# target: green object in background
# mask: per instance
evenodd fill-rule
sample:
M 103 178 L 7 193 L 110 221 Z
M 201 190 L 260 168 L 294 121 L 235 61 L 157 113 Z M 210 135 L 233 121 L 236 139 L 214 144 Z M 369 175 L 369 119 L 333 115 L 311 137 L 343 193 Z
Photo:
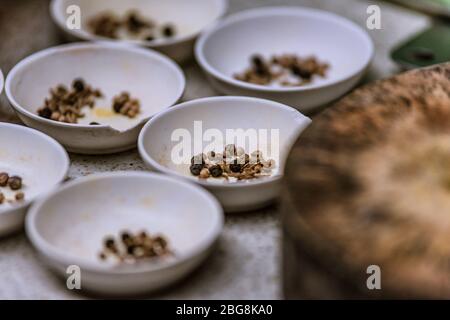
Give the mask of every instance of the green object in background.
M 450 61 L 450 26 L 441 24 L 439 24 L 430 28 L 406 42 L 399 47 L 394 49 L 391 55 L 393 60 L 404 68 L 409 69 L 428 66 L 439 63 Z
M 450 0 L 389 0 L 399 4 L 419 11 L 438 16 L 450 17 Z

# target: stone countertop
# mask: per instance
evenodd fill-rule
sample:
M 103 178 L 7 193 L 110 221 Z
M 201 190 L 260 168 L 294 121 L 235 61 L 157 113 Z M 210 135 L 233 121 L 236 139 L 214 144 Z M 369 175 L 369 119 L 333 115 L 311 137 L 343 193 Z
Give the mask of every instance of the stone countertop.
M 148 297 L 163 299 L 275 299 L 282 298 L 280 266 L 281 262 L 280 237 L 281 237 L 278 208 L 276 206 L 255 212 L 227 215 L 223 234 L 220 239 L 217 249 L 200 268 L 186 279 L 170 288 Z M 56 277 L 41 263 L 23 232 L 17 235 L 0 239 L 0 299 L 83 299 L 89 297 L 67 290 L 62 281 Z M 0 67 L 5 75 L 20 59 L 34 52 L 61 43 L 58 31 L 49 18 L 47 0 L 2 0 L 0 4 Z M 424 16 L 384 2 L 380 2 L 382 18 L 382 30 L 369 31 L 375 43 L 376 55 L 365 81 L 381 78 L 399 71 L 389 58 L 389 51 L 401 41 L 429 25 L 429 20 Z M 349 18 L 362 26 L 366 23 L 368 6 L 376 1 L 354 0 L 230 0 L 229 13 L 255 7 L 273 5 L 300 5 L 328 10 Z M 69 174 L 71 179 L 98 172 L 126 170 L 146 170 L 136 150 L 118 154 L 105 156 L 94 156 L 70 155 L 72 163 Z M 183 68 L 187 77 L 187 88 L 183 101 L 216 94 L 208 85 L 194 61 Z M 0 98 L 0 121 L 19 122 L 7 105 L 4 93 Z

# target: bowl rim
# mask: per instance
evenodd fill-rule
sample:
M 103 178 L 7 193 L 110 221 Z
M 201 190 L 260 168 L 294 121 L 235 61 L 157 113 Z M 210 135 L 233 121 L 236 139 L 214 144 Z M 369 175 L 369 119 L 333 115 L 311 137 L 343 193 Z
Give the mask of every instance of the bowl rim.
M 231 183 L 225 183 L 208 181 L 204 181 L 192 176 L 184 175 L 168 168 L 162 165 L 150 156 L 145 147 L 144 142 L 147 132 L 152 125 L 168 114 L 177 112 L 177 110 L 189 108 L 199 103 L 211 103 L 225 101 L 246 102 L 250 102 L 268 103 L 277 108 L 282 112 L 293 112 L 302 120 L 312 121 L 312 120 L 296 109 L 278 102 L 260 98 L 240 96 L 216 96 L 214 97 L 209 97 L 196 99 L 178 104 L 158 114 L 147 122 L 142 129 L 138 138 L 138 151 L 141 157 L 146 164 L 151 167 L 162 173 L 181 178 L 204 187 L 213 189 L 218 188 L 246 188 L 274 183 L 281 180 L 284 176 L 284 172 L 262 179 L 256 179 L 248 181 L 239 181 Z
M 155 272 L 175 267 L 184 263 L 200 255 L 209 249 L 216 241 L 222 232 L 224 224 L 224 215 L 222 207 L 216 199 L 206 190 L 188 182 L 158 173 L 154 173 L 137 171 L 118 171 L 116 172 L 98 173 L 76 179 L 65 184 L 60 188 L 47 195 L 32 205 L 27 214 L 25 224 L 26 233 L 33 245 L 41 255 L 45 256 L 57 263 L 69 266 L 76 263 L 82 270 L 114 275 L 128 275 Z M 207 230 L 207 237 L 199 244 L 190 250 L 187 250 L 177 255 L 175 259 L 170 261 L 162 261 L 157 264 L 142 265 L 138 269 L 102 267 L 95 263 L 82 258 L 73 257 L 56 247 L 45 239 L 38 230 L 36 225 L 38 217 L 43 206 L 46 202 L 71 188 L 101 180 L 118 179 L 124 178 L 143 178 L 153 182 L 164 180 L 178 187 L 188 188 L 194 192 L 211 206 L 211 215 L 213 218 L 213 224 L 211 229 Z
M 99 36 L 87 31 L 82 28 L 79 30 L 72 30 L 66 27 L 60 15 L 61 11 L 59 6 L 61 6 L 65 0 L 52 0 L 50 3 L 50 13 L 53 20 L 58 26 L 62 30 L 79 39 L 90 41 L 107 41 L 115 43 L 126 43 L 134 45 L 150 47 L 151 48 L 159 48 L 193 40 L 199 36 L 202 32 L 222 18 L 227 13 L 229 6 L 229 0 L 214 0 L 219 9 L 219 14 L 214 20 L 202 27 L 199 31 L 182 36 L 168 39 L 156 39 L 152 41 L 138 40 L 117 40 Z
M 50 192 L 55 188 L 59 186 L 66 178 L 68 174 L 70 167 L 70 159 L 66 150 L 62 146 L 62 145 L 53 138 L 35 129 L 24 126 L 11 123 L 0 122 L 0 128 L 4 128 L 13 130 L 17 130 L 25 132 L 37 138 L 42 139 L 49 143 L 53 147 L 58 150 L 61 155 L 57 160 L 62 162 L 63 168 L 61 171 L 59 179 L 47 190 L 38 194 L 31 199 L 27 198 L 21 203 L 12 207 L 0 210 L 0 216 L 6 214 L 10 213 L 17 210 L 23 209 L 27 207 L 31 204 L 35 202 L 40 198 Z
M 209 29 L 200 36 L 195 45 L 194 52 L 197 62 L 206 73 L 230 85 L 253 91 L 278 93 L 301 92 L 315 90 L 330 87 L 347 81 L 368 68 L 373 60 L 375 52 L 373 40 L 370 36 L 364 29 L 354 22 L 347 18 L 328 11 L 299 6 L 269 6 L 267 7 L 255 8 L 239 12 L 231 15 Z M 223 73 L 210 64 L 206 58 L 204 52 L 206 42 L 218 31 L 231 25 L 254 18 L 265 17 L 269 17 L 273 15 L 303 16 L 306 15 L 320 17 L 326 19 L 345 25 L 351 29 L 353 33 L 358 33 L 366 43 L 369 54 L 363 65 L 355 72 L 344 77 L 337 78 L 329 82 L 317 84 L 312 84 L 299 87 L 282 87 L 278 88 L 261 85 L 253 84 L 237 80 Z
M 8 74 L 5 83 L 5 91 L 9 102 L 15 111 L 28 117 L 34 120 L 54 127 L 71 128 L 99 130 L 102 129 L 110 129 L 114 131 L 121 131 L 106 124 L 102 124 L 94 126 L 86 124 L 76 124 L 59 122 L 41 117 L 27 109 L 17 102 L 12 92 L 12 82 L 15 78 L 20 70 L 28 67 L 28 65 L 52 54 L 64 54 L 73 50 L 83 49 L 90 50 L 115 50 L 139 54 L 156 60 L 160 63 L 165 65 L 172 70 L 178 79 L 179 88 L 174 97 L 173 102 L 168 105 L 160 109 L 164 110 L 172 106 L 178 102 L 184 94 L 186 87 L 186 79 L 183 71 L 175 62 L 168 57 L 156 51 L 150 49 L 118 43 L 98 41 L 94 42 L 79 42 L 60 45 L 41 50 L 30 55 L 18 62 Z M 129 131 L 144 123 L 154 115 L 143 118 L 135 125 L 124 131 Z

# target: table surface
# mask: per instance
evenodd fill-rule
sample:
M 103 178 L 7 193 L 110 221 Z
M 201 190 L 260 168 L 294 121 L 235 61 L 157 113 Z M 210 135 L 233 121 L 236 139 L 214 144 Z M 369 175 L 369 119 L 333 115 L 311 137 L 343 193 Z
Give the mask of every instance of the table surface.
M 203 265 L 186 279 L 170 288 L 152 295 L 148 298 L 171 299 L 278 299 L 283 297 L 281 287 L 281 235 L 278 208 L 274 206 L 260 211 L 228 215 L 217 249 Z M 68 290 L 62 281 L 54 276 L 41 262 L 23 233 L 0 240 L 0 299 L 83 299 L 88 297 Z M 48 13 L 48 0 L 2 0 L 0 4 L 0 67 L 5 74 L 20 60 L 33 52 L 61 43 L 59 32 L 53 24 Z M 376 53 L 374 61 L 365 80 L 365 82 L 395 74 L 398 70 L 389 58 L 389 51 L 402 40 L 424 28 L 430 23 L 427 17 L 385 2 L 380 2 L 382 23 L 382 30 L 368 31 L 375 43 Z M 229 13 L 255 7 L 273 5 L 300 5 L 328 10 L 346 17 L 365 27 L 367 17 L 366 10 L 375 1 L 355 0 L 230 0 Z M 137 152 L 133 151 L 105 156 L 94 156 L 70 155 L 72 163 L 69 174 L 72 179 L 98 172 L 126 170 L 146 170 Z M 183 66 L 187 79 L 187 89 L 183 99 L 185 101 L 197 98 L 217 95 L 208 85 L 195 62 Z M 11 111 L 3 94 L 0 98 L 0 121 L 20 123 Z

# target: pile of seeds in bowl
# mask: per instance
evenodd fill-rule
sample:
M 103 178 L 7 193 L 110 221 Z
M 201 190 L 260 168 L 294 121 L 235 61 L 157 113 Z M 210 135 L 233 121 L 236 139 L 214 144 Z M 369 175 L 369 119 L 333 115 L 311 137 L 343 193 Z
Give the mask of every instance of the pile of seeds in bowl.
M 115 113 L 121 114 L 130 118 L 134 118 L 135 117 L 139 114 L 140 110 L 140 103 L 138 99 L 135 99 L 131 98 L 129 93 L 127 92 L 122 92 L 121 94 L 115 97 L 114 96 L 113 105 L 113 109 Z
M 274 55 L 268 60 L 260 55 L 255 55 L 251 57 L 251 66 L 243 72 L 233 75 L 235 79 L 246 82 L 261 85 L 268 85 L 277 84 L 283 86 L 302 86 L 311 83 L 316 75 L 325 79 L 329 66 L 327 63 L 323 63 L 313 56 L 302 58 L 293 54 L 286 54 L 284 55 Z
M 104 96 L 102 92 L 98 89 L 94 89 L 81 78 L 78 78 L 73 81 L 71 89 L 61 84 L 50 90 L 50 97 L 45 99 L 44 104 L 37 112 L 39 116 L 56 121 L 61 122 L 74 124 L 78 123 L 78 119 L 86 117 L 82 109 L 86 107 L 93 109 L 96 104 L 96 100 Z M 138 99 L 131 98 L 129 92 L 124 92 L 114 98 L 112 109 L 117 113 L 132 118 L 136 117 L 140 112 L 140 103 Z M 98 125 L 98 122 L 92 122 L 91 125 Z
M 167 239 L 161 235 L 152 236 L 144 231 L 135 234 L 125 231 L 123 231 L 117 239 L 113 237 L 107 237 L 104 241 L 103 246 L 103 250 L 101 251 L 99 256 L 101 260 L 105 260 L 111 257 L 117 259 L 119 262 L 132 263 L 145 259 L 149 259 L 160 258 L 173 255 L 173 253 L 169 247 Z
M 81 112 L 84 107 L 94 108 L 96 99 L 103 97 L 103 95 L 101 91 L 97 89 L 93 89 L 90 85 L 87 85 L 83 79 L 78 78 L 73 81 L 71 88 L 68 88 L 61 84 L 50 90 L 50 98 L 46 98 L 43 106 L 38 111 L 38 115 L 44 118 L 60 122 L 71 123 L 77 123 L 79 118 L 83 118 L 85 115 Z
M 23 186 L 22 178 L 18 176 L 11 176 L 7 173 L 5 172 L 1 172 L 0 175 L 0 188 L 9 187 L 12 191 L 16 191 L 14 200 L 10 199 L 7 200 L 4 194 L 0 191 L 0 205 L 4 203 L 6 201 L 10 203 L 14 202 L 15 201 L 20 201 L 24 200 L 25 196 L 25 194 L 18 190 L 21 190 Z
M 119 39 L 124 33 L 134 38 L 148 41 L 152 41 L 159 37 L 169 38 L 176 35 L 176 28 L 171 24 L 167 24 L 159 25 L 154 21 L 146 17 L 141 16 L 137 10 L 131 10 L 122 17 L 120 17 L 111 12 L 104 12 L 97 15 L 89 20 L 89 27 L 93 33 L 99 36 L 115 39 Z
M 250 154 L 246 154 L 243 148 L 237 147 L 233 144 L 225 146 L 223 153 L 218 153 L 211 151 L 206 154 L 200 154 L 191 158 L 191 162 L 190 171 L 192 175 L 197 176 L 201 179 L 216 178 L 223 178 L 227 180 L 231 178 L 238 180 L 248 180 L 257 178 L 270 176 L 275 166 L 275 161 L 272 159 L 264 159 L 262 152 L 258 150 Z

